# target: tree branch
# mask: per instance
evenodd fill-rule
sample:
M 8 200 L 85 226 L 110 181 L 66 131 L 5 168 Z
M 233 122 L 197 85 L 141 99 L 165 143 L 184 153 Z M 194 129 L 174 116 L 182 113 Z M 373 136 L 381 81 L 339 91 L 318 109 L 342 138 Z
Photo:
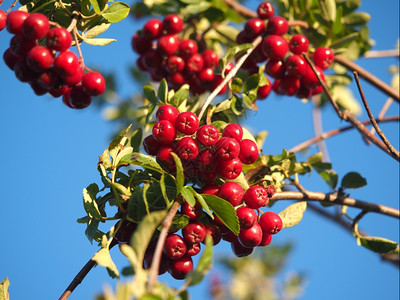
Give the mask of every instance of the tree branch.
M 315 201 L 323 203 L 328 203 L 332 204 L 345 205 L 352 207 L 356 207 L 369 212 L 374 212 L 390 216 L 395 218 L 400 219 L 400 210 L 383 205 L 358 200 L 348 197 L 338 197 L 337 195 L 329 193 L 326 194 L 321 192 L 313 192 L 304 190 L 306 191 L 301 192 L 287 191 L 281 192 L 277 192 L 270 200 L 276 201 L 277 200 L 286 200 L 311 201 Z
M 374 58 L 393 57 L 399 57 L 400 55 L 399 49 L 394 49 L 392 50 L 377 50 L 369 51 L 365 52 L 363 57 L 366 58 Z

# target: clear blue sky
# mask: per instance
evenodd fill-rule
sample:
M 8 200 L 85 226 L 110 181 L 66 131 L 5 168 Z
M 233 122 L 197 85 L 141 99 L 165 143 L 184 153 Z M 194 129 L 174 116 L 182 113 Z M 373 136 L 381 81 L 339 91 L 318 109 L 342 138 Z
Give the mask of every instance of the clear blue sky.
M 35 96 L 28 85 L 18 81 L 1 61 L 0 66 L 1 107 L 0 112 L 0 148 L 1 166 L 0 181 L 2 185 L 0 217 L 1 238 L 0 251 L 0 280 L 8 276 L 11 283 L 10 289 L 11 299 L 57 299 L 78 271 L 98 249 L 89 243 L 84 234 L 85 227 L 74 221 L 85 214 L 82 203 L 82 189 L 92 182 L 101 183 L 96 167 L 98 157 L 108 145 L 110 136 L 115 130 L 114 125 L 104 120 L 99 110 L 94 107 L 81 111 L 70 110 L 60 100 Z M 380 261 L 377 255 L 357 246 L 353 236 L 308 210 L 303 220 L 297 227 L 282 231 L 273 243 L 294 242 L 295 248 L 284 271 L 304 271 L 309 276 L 303 299 L 399 299 L 398 269 Z M 342 176 L 350 171 L 358 171 L 368 180 L 367 186 L 350 194 L 355 198 L 399 208 L 399 168 L 396 162 L 373 146 L 367 147 L 356 132 L 349 132 L 326 141 L 334 169 Z M 311 106 L 290 98 L 279 98 L 275 96 L 260 104 L 260 111 L 250 115 L 245 124 L 255 132 L 266 129 L 270 132 L 264 148 L 265 153 L 279 154 L 283 148 L 288 149 L 313 136 Z M 106 47 L 84 46 L 83 52 L 88 66 L 102 65 L 106 71 L 115 71 L 122 96 L 127 96 L 142 90 L 130 80 L 128 68 L 136 59 L 130 48 L 130 37 L 143 23 L 129 18 L 114 26 L 103 36 L 117 38 L 118 42 Z M 362 10 L 369 12 L 372 17 L 370 24 L 371 36 L 376 42 L 375 50 L 393 49 L 399 36 L 399 1 L 391 0 L 378 5 L 375 1 L 363 1 Z M 362 228 L 373 235 L 399 240 L 398 220 L 370 213 L 361 224 Z M 96 266 L 69 299 L 92 299 L 105 283 L 116 284 L 108 276 L 105 269 Z M 389 83 L 388 66 L 399 63 L 395 58 L 361 60 L 359 63 L 385 81 Z M 372 111 L 376 114 L 386 100 L 386 96 L 363 82 L 363 86 Z M 328 191 L 324 183 L 316 176 L 301 178 L 303 185 L 310 190 Z M 399 150 L 399 126 L 392 123 L 381 126 L 389 139 Z M 323 110 L 324 131 L 342 126 L 332 110 Z M 193 291 L 192 299 L 207 299 L 205 283 Z M 4 31 L 0 33 L 0 53 L 7 48 L 11 36 Z M 128 264 L 115 249 L 112 253 L 120 269 Z M 222 243 L 214 249 L 219 254 L 230 255 L 230 247 Z M 387 115 L 399 114 L 398 104 L 393 104 Z M 7 8 L 11 0 L 5 0 L 2 8 Z M 250 2 L 249 6 L 254 9 L 259 2 Z M 277 210 L 286 206 L 288 202 L 276 206 Z M 365 112 L 359 119 L 367 119 Z

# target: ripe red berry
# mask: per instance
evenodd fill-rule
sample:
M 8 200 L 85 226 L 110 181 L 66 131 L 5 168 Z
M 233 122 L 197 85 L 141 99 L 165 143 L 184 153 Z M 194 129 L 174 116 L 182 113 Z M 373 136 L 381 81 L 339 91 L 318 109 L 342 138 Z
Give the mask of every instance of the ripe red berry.
M 301 84 L 308 88 L 312 90 L 317 88 L 321 86 L 317 77 L 313 71 L 311 67 L 308 66 L 307 69 L 306 73 L 302 76 L 301 80 Z M 325 79 L 324 74 L 321 68 L 315 66 L 317 73 L 324 82 Z
M 272 235 L 267 233 L 263 231 L 262 234 L 262 239 L 259 245 L 257 246 L 266 246 L 270 244 L 272 240 Z
M 157 141 L 154 137 L 153 135 L 150 135 L 145 138 L 144 137 L 143 144 L 144 150 L 150 155 L 151 155 L 155 156 L 158 152 L 162 145 L 162 144 Z
M 64 28 L 60 28 L 56 27 L 49 30 L 46 36 L 46 45 L 47 47 L 56 51 L 63 52 L 69 49 L 70 46 L 72 41 L 72 37 L 70 33 Z
M 0 10 L 0 31 L 1 31 L 7 26 L 6 21 L 7 23 L 7 14 L 2 10 Z
M 257 209 L 268 204 L 269 200 L 267 191 L 264 187 L 255 185 L 255 186 L 250 187 L 245 193 L 243 197 L 243 200 L 248 207 L 255 209 Z
M 143 58 L 142 58 L 144 66 L 149 70 L 155 70 L 161 67 L 162 63 L 162 59 L 161 55 L 156 51 L 157 50 L 151 49 L 143 55 Z
M 202 207 L 197 201 L 195 205 L 196 206 L 190 206 L 190 204 L 186 201 L 181 204 L 181 210 L 180 208 L 181 213 L 187 215 L 191 220 L 195 220 L 200 218 L 203 212 Z
M 239 222 L 241 230 L 242 229 L 248 229 L 252 227 L 257 221 L 257 214 L 255 211 L 255 210 L 245 206 L 244 206 L 237 208 L 236 212 Z
M 231 243 L 231 248 L 234 254 L 238 257 L 244 257 L 250 255 L 253 251 L 254 248 L 251 248 L 245 247 L 236 239 L 235 241 Z
M 176 90 L 180 88 L 186 81 L 186 80 L 183 74 L 179 72 L 176 73 L 168 75 L 168 81 L 171 85 L 172 89 L 174 89 Z
M 153 260 L 154 253 L 154 249 L 148 249 L 145 253 L 143 262 L 143 266 L 145 270 L 149 270 L 152 264 Z M 168 258 L 163 255 L 161 258 L 158 273 L 158 275 L 161 275 L 167 272 L 168 266 Z
M 257 144 L 253 141 L 248 139 L 243 139 L 240 143 L 240 152 L 239 156 L 238 156 L 242 163 L 247 164 L 251 164 L 255 162 L 258 158 L 259 156 L 259 152 Z
M 231 160 L 220 160 L 218 163 L 218 169 L 219 173 L 223 178 L 228 179 L 234 179 L 238 177 L 241 174 L 242 170 L 242 164 L 239 158 L 235 158 Z
M 198 75 L 198 80 L 199 80 L 201 84 L 207 84 L 213 81 L 215 77 L 215 76 L 213 68 L 209 67 L 206 67 L 201 70 Z
M 61 53 L 56 57 L 56 58 L 54 62 L 54 68 L 58 75 L 62 77 L 67 77 L 73 75 L 77 70 L 80 66 L 79 65 L 79 60 L 76 54 L 70 51 L 66 51 Z
M 313 55 L 313 60 L 315 65 L 322 69 L 327 69 L 331 66 L 334 61 L 334 54 L 332 50 L 328 48 L 324 47 L 320 47 L 315 50 L 315 51 Z
M 68 90 L 70 88 L 64 85 L 62 85 L 60 86 L 49 90 L 49 94 L 53 96 L 55 98 L 59 98 L 57 97 L 63 96 Z
M 212 185 L 207 185 L 202 188 L 200 192 L 202 194 L 217 195 L 219 190 L 220 186 L 216 184 L 210 184 Z
M 73 75 L 66 77 L 63 78 L 62 81 L 65 85 L 72 87 L 76 85 L 81 82 L 84 77 L 84 69 L 80 67 L 79 67 Z M 90 95 L 85 88 L 86 87 L 83 87 L 85 92 Z M 93 96 L 92 94 L 91 96 Z
M 169 56 L 175 53 L 178 49 L 179 43 L 178 38 L 174 35 L 164 35 L 159 38 L 157 44 L 157 50 L 162 54 Z
M 6 65 L 12 70 L 14 70 L 14 67 L 17 62 L 23 59 L 22 57 L 14 55 L 9 47 L 8 50 L 7 48 L 3 54 L 3 59 Z
M 209 172 L 211 171 L 215 171 L 217 167 L 215 162 L 216 160 L 215 153 L 214 155 L 214 150 L 209 148 L 205 148 L 200 151 L 196 159 L 196 162 L 197 166 L 201 172 L 205 171 Z
M 307 66 L 308 66 L 305 60 L 302 56 L 294 54 L 288 57 L 285 62 L 285 66 L 288 74 L 296 76 L 300 78 L 304 75 L 307 70 Z
M 69 102 L 71 106 L 75 109 L 82 109 L 87 107 L 91 104 L 92 98 L 91 96 L 86 93 L 81 85 L 77 86 L 72 87 L 69 93 Z
M 174 278 L 178 280 L 183 280 L 189 272 L 193 270 L 193 262 L 191 257 L 187 255 L 184 256 L 178 259 L 173 259 L 169 261 L 168 267 L 168 271 L 171 275 Z
M 28 82 L 34 80 L 36 77 L 37 79 L 37 73 L 36 73 L 32 70 L 31 70 L 27 64 L 25 59 L 22 59 L 15 64 L 14 69 L 15 74 L 18 79 L 22 82 Z
M 234 207 L 239 205 L 242 201 L 244 193 L 243 188 L 238 184 L 234 182 L 225 182 L 220 188 L 218 192 L 218 196 L 223 199 L 226 200 L 234 206 Z
M 44 88 L 38 83 L 37 79 L 35 80 L 29 82 L 29 83 L 33 91 L 36 95 L 41 96 L 47 93 L 48 91 L 48 89 Z
M 179 45 L 179 54 L 182 58 L 186 59 L 192 56 L 197 53 L 198 49 L 197 43 L 194 40 L 188 39 L 184 40 L 182 40 Z
M 296 34 L 291 39 L 289 43 L 289 49 L 295 54 L 307 53 L 309 46 L 309 40 L 304 35 Z
M 22 31 L 25 37 L 29 39 L 40 39 L 44 37 L 45 37 L 49 30 L 50 25 L 48 20 L 46 16 L 40 13 L 33 13 L 28 16 L 24 22 L 22 27 Z
M 203 69 L 204 65 L 203 57 L 200 54 L 196 53 L 186 59 L 185 63 L 186 67 L 187 72 L 198 73 Z
M 264 53 L 269 59 L 274 60 L 279 60 L 285 57 L 288 50 L 288 45 L 285 39 L 282 37 L 278 35 L 271 35 L 267 37 L 263 40 L 262 47 Z
M 175 123 L 176 129 L 180 132 L 187 135 L 191 135 L 195 133 L 197 130 L 199 126 L 199 121 L 197 117 L 194 113 L 190 112 L 183 112 L 178 115 L 178 116 Z
M 266 63 L 266 68 L 265 70 L 268 75 L 275 79 L 279 79 L 282 78 L 286 71 L 286 67 L 284 62 L 281 60 L 269 60 L 267 64 Z
M 187 248 L 185 243 L 181 236 L 180 236 L 176 234 L 169 234 L 166 238 L 163 250 L 164 254 L 168 257 L 173 259 L 177 259 L 182 257 L 185 255 Z
M 260 218 L 259 223 L 263 232 L 265 232 L 269 234 L 275 234 L 279 232 L 282 228 L 283 225 L 282 220 L 279 215 L 271 211 L 270 211 L 263 213 Z
M 164 165 L 169 171 L 174 172 L 175 172 L 176 168 L 174 159 L 171 153 L 174 150 L 172 146 L 170 145 L 164 145 L 162 146 L 161 146 L 156 156 L 157 160 L 158 161 Z
M 162 144 L 169 144 L 176 139 L 176 130 L 174 124 L 167 120 L 162 120 L 155 123 L 152 130 L 153 135 L 157 141 L 158 141 Z
M 251 228 L 247 229 L 241 229 L 238 238 L 239 241 L 244 247 L 251 248 L 258 246 L 261 242 L 262 238 L 262 230 L 260 226 L 256 221 L 253 226 Z
M 197 130 L 196 137 L 197 141 L 201 144 L 205 146 L 211 146 L 215 144 L 218 141 L 219 137 L 219 133 L 216 127 L 207 124 L 202 126 Z
M 25 38 L 22 34 L 17 34 L 11 38 L 10 42 L 10 46 L 9 48 L 14 55 L 16 56 L 25 57 L 31 49 L 38 45 L 36 40 L 34 40 Z
M 83 79 L 82 80 L 82 85 L 84 89 L 88 94 L 92 96 L 96 96 L 100 95 L 104 93 L 106 87 L 106 83 L 104 78 L 101 73 L 93 71 L 84 75 Z
M 50 69 L 46 71 L 41 73 L 39 79 L 38 77 L 38 82 L 43 88 L 52 89 L 56 87 L 56 86 L 59 82 L 59 78 L 58 76 L 53 69 Z
M 200 253 L 201 248 L 201 244 L 200 243 L 197 243 L 193 244 L 188 244 L 187 247 L 186 255 L 189 256 L 194 256 Z
M 241 126 L 239 124 L 235 123 L 229 123 L 228 125 L 224 127 L 222 134 L 223 137 L 229 137 L 233 138 L 239 142 L 242 140 L 243 136 L 243 130 Z
M 29 13 L 24 11 L 19 10 L 15 10 L 8 13 L 7 18 L 6 25 L 7 23 L 7 30 L 9 33 L 16 34 L 22 34 L 22 26 L 25 20 L 29 15 Z
M 54 61 L 54 57 L 50 50 L 46 47 L 42 46 L 36 46 L 30 50 L 26 58 L 28 66 L 34 71 L 38 72 L 42 72 L 48 69 L 53 65 Z
M 179 56 L 175 55 L 172 55 L 168 57 L 167 61 L 166 66 L 168 73 L 172 74 L 183 71 L 185 67 L 185 63 L 183 59 Z
M 162 21 L 155 19 L 149 19 L 145 24 L 143 28 L 143 36 L 147 38 L 147 39 L 154 40 L 161 36 L 163 29 L 162 25 Z
M 244 32 L 246 31 L 240 31 L 236 37 L 236 43 L 240 45 L 240 44 L 251 43 L 253 39 L 248 37 L 246 33 Z
M 156 113 L 156 116 L 157 120 L 161 121 L 162 120 L 167 120 L 174 124 L 175 124 L 178 114 L 179 116 L 179 111 L 174 107 L 170 105 L 164 104 L 159 107 Z
M 197 156 L 199 152 L 199 148 L 197 142 L 193 138 L 189 137 L 183 137 L 177 144 L 175 148 L 175 151 L 180 158 L 180 159 L 185 161 L 194 160 Z
M 300 80 L 297 76 L 289 74 L 285 74 L 281 79 L 278 87 L 282 93 L 287 94 L 285 95 L 291 96 L 295 95 L 301 85 Z
M 195 221 L 186 225 L 182 230 L 182 235 L 185 241 L 190 244 L 194 244 L 202 242 L 204 239 L 206 234 L 204 225 L 201 222 Z
M 219 227 L 213 222 L 208 223 L 204 224 L 205 228 L 206 236 L 208 235 L 211 236 L 213 243 L 214 246 L 218 244 L 220 241 L 222 237 L 221 231 Z M 204 240 L 202 243 L 203 243 L 206 241 Z
M 253 18 L 249 20 L 248 20 L 245 25 L 244 27 L 244 31 L 248 38 L 253 39 L 258 36 L 262 34 L 265 30 L 266 27 L 264 21 L 258 18 Z
M 270 18 L 267 27 L 267 32 L 271 35 L 277 35 L 281 36 L 287 33 L 289 28 L 287 19 L 284 18 L 280 16 L 274 16 Z
M 264 85 L 265 86 L 260 86 L 257 91 L 257 98 L 258 100 L 262 100 L 266 99 L 269 95 L 270 94 L 272 87 L 272 85 L 268 78 L 268 84 Z
M 183 21 L 179 15 L 175 14 L 171 14 L 164 17 L 162 28 L 168 33 L 166 34 L 175 34 L 180 33 L 183 29 Z
M 69 95 L 71 90 L 71 87 L 67 87 L 67 89 L 62 96 L 62 102 L 67 106 L 70 108 L 73 108 L 70 103 L 69 99 Z
M 210 49 L 207 49 L 203 51 L 202 55 L 204 62 L 204 67 L 214 67 L 218 66 L 219 61 L 219 57 L 218 56 L 214 51 Z
M 240 145 L 238 141 L 233 138 L 227 137 L 223 137 L 217 141 L 214 147 L 215 147 L 215 152 L 217 157 L 222 160 L 231 160 L 239 156 L 240 150 Z
M 273 5 L 269 2 L 263 2 L 258 6 L 257 11 L 258 17 L 263 20 L 269 19 L 274 16 L 275 11 Z

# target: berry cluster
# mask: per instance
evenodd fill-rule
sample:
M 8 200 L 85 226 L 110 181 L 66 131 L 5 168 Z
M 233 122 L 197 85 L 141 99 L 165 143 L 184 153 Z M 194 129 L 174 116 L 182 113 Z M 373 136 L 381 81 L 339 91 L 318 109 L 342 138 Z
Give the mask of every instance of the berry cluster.
M 280 16 L 276 16 L 273 5 L 269 2 L 265 2 L 260 4 L 257 10 L 258 18 L 254 18 L 247 21 L 243 29 L 238 35 L 236 40 L 238 44 L 250 43 L 258 36 L 263 35 L 263 42 L 255 49 L 243 65 L 250 75 L 258 72 L 259 64 L 265 64 L 265 73 L 275 80 L 272 84 L 270 82 L 266 85 L 259 87 L 258 92 L 258 99 L 264 99 L 270 94 L 271 90 L 280 95 L 296 96 L 300 98 L 308 98 L 314 95 L 322 92 L 322 87 L 319 82 L 313 71 L 304 58 L 303 54 L 309 54 L 309 42 L 306 36 L 300 34 L 288 35 L 289 27 L 288 20 Z M 334 55 L 331 49 L 323 47 L 318 47 L 312 55 L 316 70 L 324 81 L 324 75 L 323 70 L 329 68 L 334 59 Z
M 195 40 L 189 39 L 184 39 L 179 36 L 183 29 L 183 21 L 177 14 L 171 14 L 166 16 L 162 21 L 157 19 L 151 19 L 147 21 L 142 30 L 135 33 L 132 37 L 132 49 L 141 56 L 137 59 L 137 65 L 140 70 L 150 73 L 151 78 L 155 81 L 160 81 L 165 77 L 170 87 L 177 90 L 185 83 L 189 84 L 192 94 L 200 94 L 208 90 L 213 90 L 219 85 L 222 80 L 221 76 L 215 73 L 219 60 L 218 55 L 210 49 L 206 49 L 199 54 L 199 45 Z M 225 93 L 226 87 L 219 93 L 221 94 Z
M 43 95 L 47 93 L 56 98 L 62 96 L 63 103 L 72 108 L 77 109 L 81 109 L 89 106 L 92 100 L 92 96 L 96 96 L 102 94 L 105 90 L 105 78 L 98 72 L 90 71 L 85 74 L 84 68 L 75 53 L 69 50 L 72 40 L 71 34 L 65 28 L 59 27 L 50 28 L 50 23 L 46 16 L 40 13 L 34 13 L 30 14 L 24 11 L 12 11 L 6 17 L 6 27 L 8 32 L 14 34 L 10 41 L 10 47 L 3 53 L 3 58 L 7 66 L 14 71 L 16 76 L 20 81 L 29 83 L 36 95 Z
M 251 254 L 255 246 L 267 246 L 271 241 L 272 235 L 280 231 L 282 227 L 282 220 L 278 215 L 270 211 L 263 213 L 259 209 L 267 206 L 276 189 L 272 186 L 265 187 L 258 185 L 252 186 L 245 191 L 238 183 L 228 180 L 237 178 L 242 171 L 242 164 L 252 164 L 258 159 L 259 153 L 257 145 L 251 140 L 243 138 L 243 130 L 240 125 L 232 123 L 224 127 L 221 135 L 216 127 L 209 125 L 199 126 L 199 121 L 196 115 L 190 112 L 179 113 L 177 109 L 169 105 L 161 105 L 155 114 L 158 121 L 153 127 L 153 133 L 145 138 L 143 142 L 145 150 L 148 154 L 156 156 L 157 160 L 171 172 L 175 172 L 175 162 L 170 152 L 174 152 L 181 159 L 185 174 L 189 181 L 194 178 L 199 179 L 201 188 L 198 193 L 214 195 L 226 200 L 235 208 L 240 226 L 240 232 L 238 237 L 215 216 L 213 220 L 203 212 L 202 206 L 197 202 L 193 208 L 186 201 L 181 204 L 179 213 L 188 217 L 189 222 L 180 232 L 171 231 L 166 238 L 159 273 L 169 272 L 175 279 L 183 279 L 193 268 L 192 257 L 199 253 L 206 236 L 210 235 L 214 245 L 218 244 L 222 239 L 230 242 L 234 254 L 240 257 Z M 128 241 L 136 226 L 128 222 L 127 226 L 122 226 L 116 237 L 119 242 Z M 145 256 L 144 267 L 148 269 L 152 260 L 154 251 L 154 245 L 150 244 Z M 221 185 L 213 183 L 222 181 L 226 182 Z

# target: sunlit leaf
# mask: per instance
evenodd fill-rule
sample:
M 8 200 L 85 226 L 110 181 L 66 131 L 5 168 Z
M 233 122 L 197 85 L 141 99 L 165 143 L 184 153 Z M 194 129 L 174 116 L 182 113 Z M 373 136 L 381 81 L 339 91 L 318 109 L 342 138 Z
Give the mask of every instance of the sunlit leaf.
M 279 213 L 280 218 L 281 217 L 283 224 L 283 228 L 288 228 L 292 227 L 296 225 L 300 222 L 303 217 L 303 213 L 304 213 L 307 207 L 307 203 L 306 201 L 302 201 L 293 204 L 289 206 Z
M 127 17 L 129 13 L 130 9 L 129 5 L 125 3 L 121 2 L 113 2 L 102 14 L 102 16 L 108 21 L 112 23 L 115 23 L 120 21 Z
M 101 248 L 92 258 L 92 260 L 96 262 L 97 264 L 107 268 L 107 269 L 112 277 L 119 277 L 119 272 L 110 255 L 109 250 L 108 248 Z

